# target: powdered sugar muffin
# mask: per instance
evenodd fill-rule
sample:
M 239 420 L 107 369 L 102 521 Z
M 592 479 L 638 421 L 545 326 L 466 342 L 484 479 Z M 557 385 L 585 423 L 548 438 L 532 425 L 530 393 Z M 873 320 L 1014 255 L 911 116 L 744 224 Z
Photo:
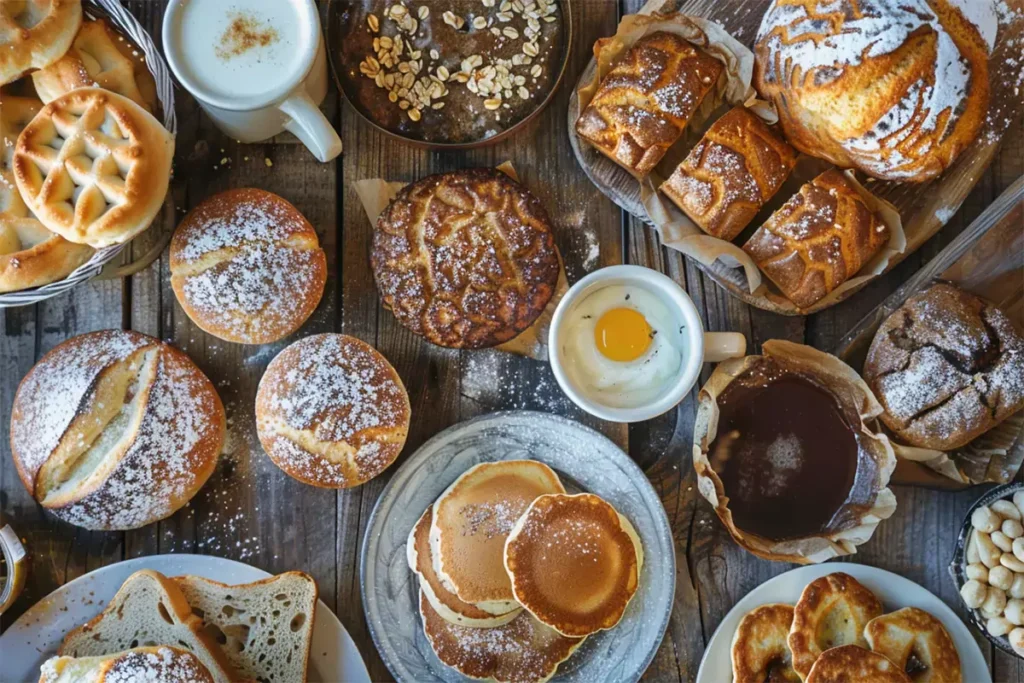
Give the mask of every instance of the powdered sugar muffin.
M 323 294 L 327 273 L 326 258 L 314 229 L 294 206 L 279 196 L 262 190 L 248 188 L 227 191 L 207 199 L 192 210 L 178 227 L 171 243 L 171 283 L 178 301 L 189 317 L 203 330 L 224 340 L 247 344 L 263 344 L 277 341 L 295 332 L 313 313 Z
M 348 488 L 357 486 L 378 475 L 397 458 L 405 443 L 410 419 L 410 406 L 407 393 L 398 374 L 383 356 L 366 343 L 346 335 L 322 334 L 303 339 L 289 346 L 271 362 L 260 383 L 256 401 L 257 430 L 262 445 L 275 464 L 291 476 L 305 483 L 325 488 Z

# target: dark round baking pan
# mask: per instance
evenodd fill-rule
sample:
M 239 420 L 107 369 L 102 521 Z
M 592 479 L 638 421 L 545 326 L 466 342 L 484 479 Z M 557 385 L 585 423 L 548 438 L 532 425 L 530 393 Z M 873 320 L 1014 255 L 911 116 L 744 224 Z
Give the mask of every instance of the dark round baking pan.
M 327 52 L 337 86 L 356 112 L 371 125 L 388 135 L 414 145 L 434 149 L 466 149 L 486 146 L 507 138 L 525 126 L 549 104 L 559 87 L 569 59 L 573 37 L 571 0 L 553 0 L 558 6 L 556 22 L 541 22 L 541 54 L 534 58 L 532 65 L 541 65 L 542 73 L 537 77 L 528 77 L 531 94 L 529 99 L 508 98 L 500 110 L 500 120 L 483 106 L 484 98 L 468 91 L 465 85 L 449 83 L 444 109 L 424 108 L 420 122 L 411 120 L 405 111 L 388 99 L 388 91 L 360 72 L 360 62 L 373 53 L 373 38 L 396 33 L 396 25 L 384 16 L 387 8 L 398 3 L 394 0 L 328 0 L 326 19 Z M 521 14 L 511 22 L 498 22 L 493 20 L 504 0 L 496 0 L 494 8 L 486 8 L 481 0 L 413 0 L 403 4 L 415 18 L 421 5 L 429 10 L 428 20 L 421 20 L 413 47 L 421 51 L 425 68 L 432 48 L 438 50 L 441 63 L 453 74 L 459 71 L 461 60 L 475 54 L 508 59 L 518 51 L 517 41 L 494 37 L 489 28 L 522 27 Z M 493 23 L 484 29 L 472 29 L 468 20 L 462 30 L 455 30 L 443 21 L 444 13 L 449 11 L 464 19 L 481 15 L 492 18 Z M 369 31 L 367 19 L 372 14 L 378 18 L 379 34 Z M 532 0 L 516 0 L 528 7 Z
M 974 511 L 979 507 L 989 505 L 998 500 L 1011 498 L 1015 492 L 1024 489 L 1024 483 L 1017 482 L 993 487 L 971 505 L 967 511 L 958 537 L 955 545 L 953 557 L 949 566 L 949 571 L 957 590 L 957 599 L 959 600 L 959 591 L 967 580 L 965 572 L 966 566 L 965 558 L 968 538 L 971 530 L 971 518 Z M 971 623 L 994 645 L 1001 650 L 1015 657 L 1020 657 L 1013 649 L 1005 636 L 1001 637 L 991 636 L 986 627 L 986 619 L 979 610 L 971 609 L 964 607 L 970 616 Z

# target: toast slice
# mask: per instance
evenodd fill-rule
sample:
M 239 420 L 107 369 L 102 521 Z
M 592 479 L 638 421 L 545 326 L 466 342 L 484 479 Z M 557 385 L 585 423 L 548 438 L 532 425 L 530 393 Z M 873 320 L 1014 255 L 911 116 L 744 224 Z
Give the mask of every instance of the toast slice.
M 192 608 L 193 614 L 203 620 L 206 633 L 222 647 L 234 668 L 243 676 L 264 683 L 296 683 L 306 680 L 309 652 L 318 597 L 318 588 L 313 578 L 303 572 L 291 571 L 250 584 L 227 585 L 196 576 L 173 577 Z
M 194 654 L 178 648 L 160 646 L 156 647 L 144 647 L 114 654 L 80 658 L 68 657 L 53 657 L 42 665 L 39 683 L 122 683 L 126 682 L 165 683 L 213 683 L 214 679 Z
M 61 656 L 86 657 L 112 654 L 142 646 L 156 646 L 167 645 L 183 649 L 195 655 L 210 673 L 216 683 L 231 683 L 237 679 L 229 660 L 216 642 L 203 631 L 203 621 L 194 615 L 185 597 L 174 581 L 153 570 L 143 570 L 131 575 L 125 582 L 103 612 L 87 623 L 66 635 L 59 650 Z

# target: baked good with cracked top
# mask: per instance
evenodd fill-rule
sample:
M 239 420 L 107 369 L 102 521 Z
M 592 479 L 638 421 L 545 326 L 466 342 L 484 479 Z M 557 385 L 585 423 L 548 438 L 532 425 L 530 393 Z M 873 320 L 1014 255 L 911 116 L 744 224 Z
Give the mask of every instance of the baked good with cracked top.
M 783 604 L 766 604 L 753 609 L 743 617 L 734 635 L 731 648 L 733 683 L 800 683 L 801 679 L 792 666 L 792 655 L 787 642 L 793 619 L 794 606 Z
M 1004 313 L 984 300 L 947 283 L 940 283 L 909 299 L 882 323 L 872 342 L 864 367 L 864 377 L 885 409 L 881 419 L 900 441 L 912 446 L 948 451 L 964 445 L 1024 407 L 1024 340 Z
M 760 94 L 774 104 L 786 137 L 799 150 L 884 180 L 923 182 L 941 174 L 978 135 L 985 121 L 989 99 L 988 59 L 998 29 L 992 0 L 774 0 L 763 18 L 755 47 L 754 84 Z
M 215 683 L 215 679 L 196 656 L 184 649 L 160 645 L 136 648 L 112 654 L 78 658 L 65 656 L 51 657 L 41 667 L 39 683 L 65 683 L 77 681 L 87 681 L 91 683 L 123 683 L 129 681 L 144 681 L 148 683 Z
M 41 100 L 47 103 L 74 89 L 85 87 L 99 87 L 122 95 L 137 103 L 151 113 L 155 113 L 158 107 L 155 80 L 138 48 L 109 26 L 104 19 L 84 21 L 68 52 L 56 62 L 32 73 L 33 83 Z
M 25 0 L 14 2 L 6 1 L 0 3 L 0 85 L 5 85 L 14 81 L 30 70 L 43 68 L 57 60 L 67 52 L 82 22 L 82 11 L 81 0 Z
M 868 204 L 851 181 L 841 172 L 831 168 L 805 184 L 754 233 L 743 247 L 762 271 L 797 308 L 804 309 L 813 305 L 852 277 L 888 243 L 891 229 Z
M 327 276 L 327 261 L 314 228 L 292 204 L 277 195 L 258 189 L 245 188 L 226 191 L 204 200 L 189 213 L 175 231 L 170 248 L 171 283 L 177 299 L 191 320 L 206 332 L 224 340 L 246 344 L 262 344 L 275 342 L 297 331 L 314 312 L 323 295 Z
M 318 487 L 339 489 L 357 486 L 378 475 L 398 457 L 407 437 L 410 419 L 410 406 L 407 393 L 398 374 L 382 355 L 366 343 L 353 337 L 336 334 L 322 334 L 305 338 L 290 345 L 271 362 L 260 382 L 256 400 L 256 425 L 260 441 L 271 460 L 287 474 L 298 480 Z
M 90 259 L 95 251 L 90 247 L 70 242 L 45 228 L 29 211 L 17 189 L 13 171 L 13 151 L 20 133 L 44 105 L 36 98 L 12 96 L 5 93 L 0 95 L 0 217 L 0 293 L 23 290 L 48 284 L 64 278 Z
M 382 302 L 406 328 L 435 344 L 453 348 L 480 348 L 496 346 L 512 339 L 531 326 L 543 312 L 554 292 L 560 268 L 549 217 L 537 198 L 517 182 L 495 169 L 477 168 L 430 176 L 404 187 L 378 218 L 372 250 L 372 267 Z
M 872 651 L 884 655 L 905 672 L 912 657 L 915 661 L 914 681 L 918 683 L 962 683 L 962 674 L 959 656 L 953 640 L 940 621 L 926 611 L 911 606 L 872 619 L 865 627 L 865 637 Z
M 80 88 L 63 95 L 46 105 L 20 135 L 14 154 L 13 166 L 18 188 L 29 209 L 50 230 L 71 241 L 99 248 L 126 242 L 147 228 L 161 210 L 168 190 L 174 149 L 174 138 L 151 114 L 130 99 L 100 88 Z
M 660 189 L 707 234 L 730 242 L 742 231 L 764 205 L 779 189 L 792 170 L 798 153 L 772 128 L 745 107 L 737 106 L 717 120 Z
M 213 472 L 225 439 L 225 413 L 213 384 L 184 353 L 156 339 L 132 331 L 106 330 L 73 337 L 46 354 L 21 381 L 12 408 L 10 437 L 13 460 L 23 484 L 40 504 L 64 521 L 92 530 L 124 530 L 138 528 L 170 516 L 196 494 Z
M 910 683 L 910 677 L 893 662 L 884 656 L 856 645 L 846 645 L 829 649 L 821 655 L 806 676 L 805 683 Z
M 603 79 L 592 99 L 575 124 L 577 133 L 604 154 L 638 178 L 643 178 L 651 172 L 669 149 L 681 136 L 704 99 L 716 85 L 724 70 L 721 62 L 674 33 L 657 31 L 640 38 Z

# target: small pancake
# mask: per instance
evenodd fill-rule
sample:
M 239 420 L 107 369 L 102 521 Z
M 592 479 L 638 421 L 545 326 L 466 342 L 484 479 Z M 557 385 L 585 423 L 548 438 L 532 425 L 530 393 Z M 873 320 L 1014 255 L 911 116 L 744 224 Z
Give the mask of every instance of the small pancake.
M 542 463 L 530 460 L 511 460 L 478 464 L 464 473 L 434 502 L 430 536 L 430 543 L 435 570 L 443 585 L 462 600 L 494 615 L 505 614 L 519 606 L 514 599 L 510 580 L 505 571 L 503 559 L 506 538 L 521 515 L 539 495 L 565 492 L 555 472 Z
M 411 532 L 407 542 L 407 558 L 409 566 L 419 577 L 422 592 L 428 599 L 435 612 L 447 621 L 457 625 L 480 628 L 493 628 L 509 622 L 521 612 L 521 607 L 502 615 L 492 615 L 461 599 L 454 593 L 446 589 L 434 570 L 432 555 L 430 549 L 429 537 L 432 515 L 432 507 L 428 507 Z
M 914 683 L 962 683 L 962 674 L 958 652 L 950 636 L 940 621 L 927 612 L 913 607 L 907 607 L 871 620 L 866 626 L 864 635 L 872 650 L 887 657 L 906 672 L 912 656 L 915 660 L 913 679 Z
M 792 654 L 788 647 L 787 640 L 793 619 L 794 609 L 792 605 L 778 604 L 766 604 L 758 607 L 746 614 L 737 628 L 732 644 L 733 683 L 799 683 L 801 679 L 792 666 Z
M 899 667 L 886 657 L 856 645 L 847 645 L 827 650 L 816 660 L 804 683 L 910 683 L 911 679 Z
M 566 636 L 581 637 L 616 626 L 637 589 L 643 562 L 643 552 L 639 537 L 632 525 L 609 504 L 597 496 L 590 494 L 569 495 L 559 494 L 539 496 L 515 525 L 505 546 L 505 566 L 511 579 L 515 599 L 541 621 Z
M 834 573 L 818 578 L 806 586 L 794 610 L 794 618 L 788 641 L 793 660 L 793 668 L 802 676 L 806 678 L 814 663 L 824 650 L 846 645 L 855 645 L 865 648 L 864 629 L 869 621 L 882 614 L 883 608 L 877 597 L 852 577 L 844 573 Z
M 568 638 L 540 623 L 524 610 L 512 621 L 500 627 L 483 629 L 454 625 L 439 616 L 421 590 L 420 610 L 427 639 L 441 662 L 472 678 L 514 683 L 542 683 L 552 677 L 560 663 L 568 659 L 583 642 L 584 638 Z

